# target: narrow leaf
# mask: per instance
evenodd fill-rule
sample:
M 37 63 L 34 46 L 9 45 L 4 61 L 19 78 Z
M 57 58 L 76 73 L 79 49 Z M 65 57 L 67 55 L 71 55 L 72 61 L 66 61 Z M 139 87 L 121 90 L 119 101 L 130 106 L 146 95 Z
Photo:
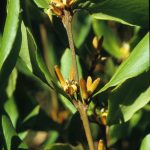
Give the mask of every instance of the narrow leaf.
M 10 120 L 6 115 L 2 115 L 2 125 L 3 133 L 7 149 L 8 150 L 17 149 L 20 144 L 21 144 L 22 144 L 22 146 L 22 148 L 27 148 L 27 147 L 23 142 L 23 145 L 22 142 L 18 136 Z
M 107 123 L 110 125 L 116 123 L 122 123 L 128 121 L 134 114 L 136 112 L 146 105 L 149 101 L 150 103 L 150 86 L 148 81 L 150 72 L 146 72 L 136 77 L 130 79 L 123 84 L 118 88 L 115 89 L 110 95 L 109 102 L 108 100 L 109 108 L 108 106 L 109 110 L 108 112 Z
M 111 79 L 103 88 L 98 91 L 95 95 L 104 91 L 111 87 L 121 84 L 128 79 L 136 76 L 147 70 L 148 70 L 150 64 L 149 63 L 149 33 L 147 33 L 143 39 L 140 42 L 134 49 L 133 51 L 126 61 L 120 65 L 116 72 Z
M 5 26 L 3 35 L 0 49 L 0 71 L 1 69 L 3 64 L 10 53 L 12 49 L 17 33 L 19 25 L 20 15 L 20 1 L 18 0 L 10 0 L 8 4 L 8 12 L 5 24 Z
M 140 150 L 149 150 L 150 148 L 150 134 L 149 134 L 145 136 L 143 140 L 141 145 Z
M 48 8 L 50 6 L 48 4 L 49 0 L 33 0 L 39 8 Z
M 81 2 L 79 6 L 85 8 L 90 11 L 91 14 L 98 19 L 111 20 L 126 24 L 131 25 L 138 25 L 143 27 L 148 28 L 149 16 L 148 9 L 149 11 L 149 1 L 147 0 L 142 1 L 140 0 L 133 0 L 135 1 L 127 0 L 120 0 L 122 1 L 116 0 L 89 0 L 87 1 L 82 3 Z M 88 2 L 90 3 L 87 5 L 84 4 Z
M 27 32 L 24 24 L 22 21 L 21 26 L 22 38 L 21 49 L 19 55 L 24 62 L 25 62 L 27 66 L 30 70 L 32 72 L 33 71 L 32 68 L 30 57 L 29 52 L 29 48 L 28 43 Z

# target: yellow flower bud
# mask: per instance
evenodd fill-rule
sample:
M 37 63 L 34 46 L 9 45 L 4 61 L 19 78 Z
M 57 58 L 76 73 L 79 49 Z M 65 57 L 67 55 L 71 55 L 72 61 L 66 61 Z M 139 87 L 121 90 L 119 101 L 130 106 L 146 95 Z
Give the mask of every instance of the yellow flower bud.
M 95 49 L 97 49 L 99 44 L 99 40 L 98 37 L 95 36 L 93 39 L 92 44 Z
M 89 99 L 88 98 L 88 94 L 85 80 L 84 79 L 80 79 L 80 86 L 82 94 L 82 98 L 85 100 Z
M 74 93 L 77 92 L 78 88 L 77 86 L 73 84 L 72 86 L 71 84 L 72 89 L 73 87 Z
M 97 78 L 92 84 L 90 87 L 88 92 L 90 93 L 88 94 L 92 94 L 95 90 L 100 82 L 100 78 Z
M 55 72 L 59 81 L 60 82 L 62 87 L 64 87 L 66 84 L 64 79 L 60 71 L 60 70 L 57 65 L 55 67 L 54 65 Z
M 51 6 L 50 8 L 53 13 L 58 16 L 62 16 L 63 13 L 62 13 L 61 9 L 57 8 L 58 7 Z
M 99 140 L 98 145 L 98 150 L 104 150 L 104 144 L 103 140 Z
M 101 117 L 100 115 L 101 123 L 104 125 L 108 124 L 107 123 L 107 119 L 108 111 L 107 110 L 103 108 L 102 110 L 101 108 Z
M 92 80 L 91 76 L 88 76 L 87 81 L 87 91 L 89 91 L 92 84 Z

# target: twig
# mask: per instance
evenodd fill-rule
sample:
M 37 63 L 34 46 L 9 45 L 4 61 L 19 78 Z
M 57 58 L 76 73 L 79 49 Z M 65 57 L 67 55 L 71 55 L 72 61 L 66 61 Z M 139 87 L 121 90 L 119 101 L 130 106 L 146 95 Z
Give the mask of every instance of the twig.
M 70 48 L 72 52 L 72 62 L 74 70 L 75 75 L 75 79 L 79 84 L 79 79 L 77 65 L 76 54 L 73 40 L 72 29 L 72 23 L 71 25 L 72 20 L 72 16 L 71 11 L 65 9 L 64 11 L 64 15 L 62 19 L 62 21 L 66 30 L 68 38 Z M 87 114 L 87 105 L 83 103 L 79 100 L 73 100 L 73 103 L 77 109 L 79 111 L 80 115 L 82 121 L 86 136 L 90 150 L 94 150 L 94 145 L 92 137 L 90 128 L 89 123 L 88 117 Z
M 89 123 L 88 117 L 87 114 L 87 105 L 86 105 L 79 101 L 73 101 L 73 102 L 80 114 L 80 115 L 83 125 L 85 132 L 89 147 L 90 150 L 94 150 L 94 145 L 92 137 L 90 128 Z
M 65 10 L 64 11 L 64 17 L 63 15 L 62 21 L 66 30 L 68 38 L 70 48 L 72 52 L 72 60 L 73 66 L 75 73 L 75 80 L 79 83 L 78 71 L 77 67 L 76 54 L 73 40 L 72 29 L 72 23 L 71 25 L 72 20 L 72 16 L 70 12 L 71 11 Z

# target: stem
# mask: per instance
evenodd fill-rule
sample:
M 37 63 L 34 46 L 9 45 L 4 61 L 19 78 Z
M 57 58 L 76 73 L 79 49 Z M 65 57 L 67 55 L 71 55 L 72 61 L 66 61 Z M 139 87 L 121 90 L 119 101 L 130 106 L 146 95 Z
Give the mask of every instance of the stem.
M 87 114 L 87 105 L 86 105 L 79 101 L 73 101 L 73 102 L 80 114 L 80 115 L 83 125 L 85 132 L 89 147 L 90 150 L 94 150 L 94 145 L 92 137 L 90 128 L 89 123 L 88 117 Z
M 65 10 L 64 11 L 64 15 L 62 19 L 62 21 L 66 30 L 68 38 L 69 44 L 69 46 L 72 52 L 72 62 L 75 74 L 75 80 L 79 83 L 78 69 L 77 68 L 76 54 L 73 40 L 72 29 L 72 23 L 71 25 L 72 20 L 72 16 L 70 12 L 71 11 Z
M 75 74 L 75 79 L 79 84 L 79 79 L 77 65 L 76 54 L 73 40 L 72 29 L 72 23 L 71 25 L 72 20 L 72 16 L 70 11 L 68 10 L 64 10 L 64 15 L 62 19 L 63 24 L 66 30 L 68 38 L 70 48 L 72 52 L 72 62 Z M 89 147 L 90 150 L 94 150 L 94 145 L 92 137 L 90 128 L 89 123 L 88 117 L 87 114 L 87 105 L 83 104 L 81 101 L 77 101 L 73 100 L 73 102 L 78 111 L 79 111 L 80 115 L 83 125 L 85 132 Z

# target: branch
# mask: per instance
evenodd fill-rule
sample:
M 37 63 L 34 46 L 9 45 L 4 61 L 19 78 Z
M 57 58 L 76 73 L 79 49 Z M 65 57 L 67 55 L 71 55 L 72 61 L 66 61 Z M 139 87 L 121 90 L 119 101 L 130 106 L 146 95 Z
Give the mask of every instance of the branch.
M 72 52 L 72 60 L 73 66 L 75 73 L 75 80 L 79 83 L 78 69 L 77 68 L 76 54 L 73 40 L 72 29 L 72 23 L 71 25 L 72 20 L 72 16 L 70 12 L 71 11 L 65 10 L 64 11 L 64 15 L 62 19 L 62 21 L 67 33 L 69 44 L 69 46 Z

